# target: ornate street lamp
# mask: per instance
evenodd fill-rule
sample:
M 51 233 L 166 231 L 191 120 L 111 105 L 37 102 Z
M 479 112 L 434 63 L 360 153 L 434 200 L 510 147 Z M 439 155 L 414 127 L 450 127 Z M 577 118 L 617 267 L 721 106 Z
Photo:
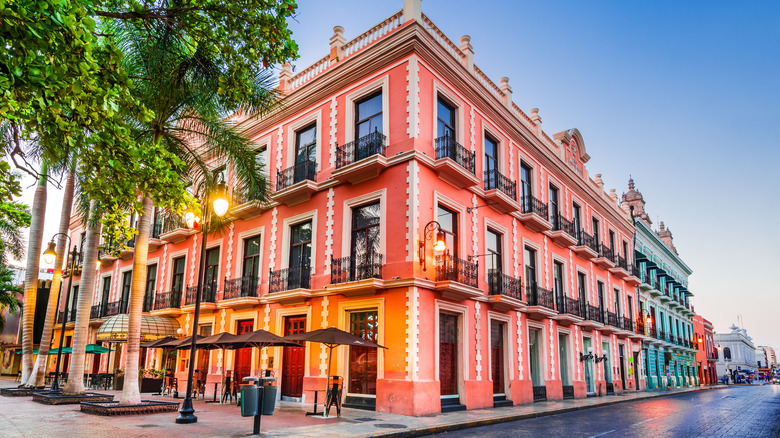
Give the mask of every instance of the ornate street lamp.
M 180 410 L 180 416 L 174 421 L 179 424 L 188 424 L 197 422 L 191 396 L 193 384 L 196 351 L 197 331 L 199 324 L 199 318 L 201 299 L 204 283 L 206 261 L 205 256 L 208 231 L 211 221 L 211 217 L 206 210 L 204 214 L 204 223 L 202 227 L 202 236 L 197 288 L 195 300 L 195 307 L 193 320 L 188 372 L 187 391 Z M 230 205 L 225 194 L 226 190 L 224 181 L 220 181 L 212 197 L 206 192 L 205 203 L 207 210 L 210 203 L 215 215 L 221 217 L 225 215 Z M 189 228 L 198 228 L 200 220 L 193 213 L 189 212 L 184 216 Z
M 56 362 L 54 379 L 49 392 L 54 393 L 60 392 L 59 383 L 59 374 L 64 338 L 65 327 L 69 311 L 69 303 L 67 295 L 71 289 L 73 277 L 77 260 L 81 257 L 77 246 L 74 245 L 72 251 L 69 255 L 69 268 L 70 274 L 68 278 L 68 285 L 66 289 L 62 290 L 60 282 L 61 291 L 58 295 L 56 310 L 59 311 L 60 303 L 63 293 L 66 294 L 63 318 L 61 325 L 58 350 Z M 72 243 L 70 236 L 64 233 L 57 233 L 52 238 L 43 254 L 43 259 L 46 264 L 51 264 L 55 262 L 57 254 L 54 239 L 59 235 L 65 236 L 69 243 Z M 100 261 L 96 267 L 100 267 Z M 84 239 L 80 242 L 83 244 Z
M 588 353 L 587 355 L 580 352 L 580 361 L 583 362 L 588 360 L 592 360 L 594 359 L 593 348 L 592 346 L 587 348 Z
M 426 251 L 427 247 L 426 242 L 433 239 L 435 234 L 435 243 L 433 247 L 434 251 L 442 252 L 446 250 L 445 234 L 440 224 L 436 221 L 431 221 L 425 225 L 423 239 L 418 244 L 419 256 L 424 272 L 426 269 Z

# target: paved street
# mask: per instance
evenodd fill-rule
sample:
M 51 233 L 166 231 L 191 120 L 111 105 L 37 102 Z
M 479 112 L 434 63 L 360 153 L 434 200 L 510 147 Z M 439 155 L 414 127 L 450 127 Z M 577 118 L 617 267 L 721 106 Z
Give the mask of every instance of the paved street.
M 438 434 L 437 437 L 455 438 L 460 437 L 505 437 L 510 436 L 523 437 L 542 436 L 557 437 L 656 437 L 780 437 L 780 384 L 748 387 L 733 387 L 726 390 L 693 392 L 673 396 L 613 405 L 542 417 Z

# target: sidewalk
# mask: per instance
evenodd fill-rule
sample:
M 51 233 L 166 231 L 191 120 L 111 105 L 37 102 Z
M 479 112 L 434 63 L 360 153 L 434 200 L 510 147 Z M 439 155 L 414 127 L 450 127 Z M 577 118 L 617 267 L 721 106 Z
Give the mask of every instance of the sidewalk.
M 264 436 L 320 437 L 324 436 L 341 438 L 375 436 L 400 437 L 414 436 L 549 415 L 612 404 L 665 396 L 706 389 L 727 388 L 721 385 L 708 387 L 632 393 L 620 395 L 571 400 L 543 402 L 503 408 L 471 410 L 419 417 L 409 417 L 392 414 L 343 408 L 341 418 L 324 419 L 305 416 L 305 412 L 313 410 L 311 404 L 284 402 L 278 405 L 274 416 L 263 416 L 261 430 Z M 68 437 L 97 436 L 168 437 L 202 436 L 206 437 L 249 436 L 252 429 L 252 417 L 242 418 L 236 405 L 215 405 L 199 400 L 194 403 L 198 422 L 190 425 L 180 425 L 173 423 L 177 414 L 168 413 L 136 416 L 102 417 L 80 413 L 78 405 L 47 406 L 32 402 L 30 397 L 0 397 L 0 436 L 29 437 L 49 436 Z M 13 387 L 17 384 L 11 378 L 0 378 L 0 387 Z M 145 399 L 175 400 L 169 397 L 145 397 Z M 113 394 L 119 399 L 119 391 L 104 391 Z

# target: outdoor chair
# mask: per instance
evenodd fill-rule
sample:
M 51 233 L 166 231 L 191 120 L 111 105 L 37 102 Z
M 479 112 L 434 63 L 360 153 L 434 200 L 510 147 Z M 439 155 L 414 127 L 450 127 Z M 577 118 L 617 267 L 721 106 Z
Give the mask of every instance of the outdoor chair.
M 164 394 L 168 395 L 172 395 L 177 392 L 178 384 L 177 378 L 173 377 L 166 377 L 166 381 L 165 390 Z

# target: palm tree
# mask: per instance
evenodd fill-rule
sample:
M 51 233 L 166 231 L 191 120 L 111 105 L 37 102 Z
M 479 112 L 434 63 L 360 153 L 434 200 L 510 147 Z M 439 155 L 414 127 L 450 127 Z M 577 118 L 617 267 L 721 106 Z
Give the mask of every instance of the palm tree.
M 149 33 L 147 28 L 140 30 L 129 23 L 117 23 L 113 31 L 122 44 L 125 55 L 125 69 L 131 77 L 137 78 L 134 94 L 155 116 L 150 120 L 132 120 L 138 141 L 163 145 L 188 164 L 187 176 L 204 188 L 213 187 L 216 177 L 214 167 L 231 162 L 235 181 L 244 200 L 264 200 L 266 183 L 249 140 L 233 129 L 232 125 L 225 121 L 226 116 L 237 109 L 224 104 L 219 92 L 219 80 L 220 66 L 213 62 L 208 51 L 188 45 L 167 26 L 162 26 Z M 136 404 L 141 402 L 138 382 L 138 366 L 140 350 L 140 326 L 146 282 L 146 268 L 151 220 L 154 214 L 153 199 L 144 198 L 135 246 L 128 322 L 129 328 L 123 390 L 119 404 Z M 269 71 L 256 74 L 253 95 L 247 97 L 244 110 L 256 113 L 271 110 L 277 102 L 277 95 L 272 89 Z
M 40 175 L 35 192 L 32 206 L 31 221 L 28 242 L 26 272 L 25 276 L 24 293 L 22 345 L 22 373 L 21 382 L 27 382 L 32 371 L 33 365 L 33 342 L 34 318 L 37 295 L 39 262 L 41 254 L 41 243 L 43 236 L 44 219 L 46 206 L 48 166 L 47 160 L 43 160 L 41 167 Z
M 77 309 L 74 331 L 69 374 L 77 377 L 69 379 L 63 390 L 63 394 L 76 395 L 85 394 L 85 389 L 83 379 L 78 377 L 83 375 L 86 354 L 85 350 L 89 340 L 89 324 L 93 295 L 96 274 L 93 270 L 98 259 L 98 243 L 100 239 L 101 224 L 98 220 L 98 209 L 95 201 L 90 201 L 89 212 L 86 216 L 87 230 L 84 245 L 84 254 L 80 289 L 84 292 L 78 294 Z
M 54 265 L 54 273 L 51 285 L 45 320 L 39 347 L 39 352 L 32 371 L 25 385 L 29 387 L 40 387 L 44 385 L 46 368 L 48 361 L 48 352 L 51 346 L 52 333 L 58 311 L 57 306 L 62 280 L 63 263 L 69 249 L 66 243 L 66 235 L 69 227 L 74 193 L 76 160 L 72 159 L 64 190 L 59 229 L 59 233 L 56 244 L 57 254 Z M 80 242 L 72 242 L 76 245 Z
M 22 288 L 14 284 L 13 283 L 13 272 L 6 266 L 0 263 L 0 332 L 2 332 L 5 326 L 5 316 L 4 314 L 6 310 L 10 313 L 17 313 L 22 307 L 22 302 L 17 296 L 22 292 Z

